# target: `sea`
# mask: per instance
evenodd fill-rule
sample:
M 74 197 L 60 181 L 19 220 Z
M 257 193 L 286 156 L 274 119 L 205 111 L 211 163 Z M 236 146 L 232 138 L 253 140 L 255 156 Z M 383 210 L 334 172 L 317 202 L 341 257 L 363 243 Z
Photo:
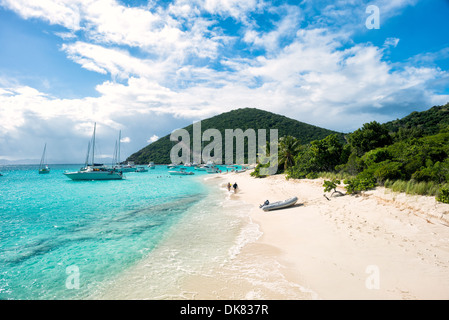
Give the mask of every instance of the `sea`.
M 222 298 L 255 299 L 275 296 L 307 299 L 308 291 L 285 280 L 276 261 L 257 256 L 243 261 L 237 258 L 245 246 L 256 241 L 263 234 L 249 216 L 250 205 L 238 200 L 231 200 L 232 194 L 215 175 L 189 168 L 195 175 L 183 176 L 170 175 L 167 166 L 159 165 L 145 172 L 128 172 L 123 180 L 101 181 L 73 181 L 65 176 L 63 172 L 78 170 L 82 165 L 50 165 L 50 174 L 39 174 L 37 165 L 0 166 L 0 269 L 0 300 L 78 300 L 101 299 L 169 299 Z M 241 286 L 245 283 L 243 295 L 235 295 L 234 286 Z
M 110 181 L 71 181 L 63 172 L 78 170 L 82 165 L 71 165 L 52 165 L 50 174 L 38 174 L 38 166 L 32 165 L 0 166 L 0 266 L 0 299 L 89 299 L 101 294 L 126 270 L 144 259 L 149 259 L 153 251 L 165 242 L 172 242 L 177 236 L 177 230 L 182 228 L 181 224 L 195 224 L 189 235 L 192 239 L 186 238 L 176 242 L 177 247 L 169 248 L 172 255 L 174 251 L 192 250 L 191 245 L 199 230 L 212 227 L 214 208 L 222 205 L 224 188 L 206 184 L 202 181 L 212 177 L 203 171 L 195 171 L 195 175 L 183 176 L 170 175 L 166 166 L 159 165 L 147 172 L 125 172 L 125 179 Z M 213 254 L 226 254 L 235 246 L 235 237 L 244 223 L 240 218 L 219 217 L 213 223 L 227 227 L 224 237 L 208 248 L 209 252 L 195 267 L 202 268 L 201 263 L 207 263 L 207 259 L 221 259 Z M 166 260 L 155 268 L 167 269 Z M 161 288 L 167 287 L 167 283 L 161 283 Z M 163 288 L 154 297 L 159 298 Z M 184 265 L 183 261 L 177 261 L 177 265 Z M 153 297 L 150 291 L 148 297 Z

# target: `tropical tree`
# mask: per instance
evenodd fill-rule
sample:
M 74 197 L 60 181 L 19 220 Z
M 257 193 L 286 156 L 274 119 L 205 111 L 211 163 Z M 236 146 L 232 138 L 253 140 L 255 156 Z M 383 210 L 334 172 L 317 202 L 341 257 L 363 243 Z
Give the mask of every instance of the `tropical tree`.
M 387 129 L 376 121 L 373 121 L 369 123 L 365 123 L 362 128 L 358 129 L 348 136 L 349 144 L 350 144 L 357 156 L 361 156 L 368 151 L 389 145 L 393 142 L 391 137 Z
M 337 134 L 332 134 L 321 140 L 312 141 L 310 145 L 311 161 L 316 171 L 334 171 L 336 165 L 347 162 L 347 156 L 345 157 L 343 156 L 344 146 L 339 140 Z
M 279 168 L 282 170 L 286 170 L 289 168 L 294 166 L 295 162 L 295 156 L 299 153 L 301 149 L 301 145 L 300 140 L 292 136 L 285 136 L 279 139 L 279 155 L 278 153 L 279 159 Z

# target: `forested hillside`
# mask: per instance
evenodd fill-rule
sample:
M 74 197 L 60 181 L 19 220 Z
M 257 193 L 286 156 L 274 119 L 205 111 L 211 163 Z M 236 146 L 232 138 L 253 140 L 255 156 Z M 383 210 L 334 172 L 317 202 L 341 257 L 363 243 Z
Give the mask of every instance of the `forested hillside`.
M 256 134 L 258 129 L 267 129 L 267 140 L 269 140 L 269 129 L 278 129 L 278 136 L 292 136 L 299 140 L 302 144 L 306 144 L 314 140 L 322 139 L 331 134 L 336 134 L 342 142 L 343 140 L 343 134 L 308 124 L 280 115 L 265 111 L 253 108 L 243 108 L 224 113 L 201 121 L 202 132 L 211 128 L 219 130 L 222 136 L 224 147 L 225 129 L 241 129 L 244 131 L 248 129 L 254 129 Z M 131 155 L 127 160 L 140 164 L 146 164 L 152 160 L 157 164 L 165 164 L 170 163 L 170 151 L 175 142 L 170 141 L 170 135 L 167 135 L 162 138 Z M 185 128 L 193 139 L 193 125 L 190 125 Z

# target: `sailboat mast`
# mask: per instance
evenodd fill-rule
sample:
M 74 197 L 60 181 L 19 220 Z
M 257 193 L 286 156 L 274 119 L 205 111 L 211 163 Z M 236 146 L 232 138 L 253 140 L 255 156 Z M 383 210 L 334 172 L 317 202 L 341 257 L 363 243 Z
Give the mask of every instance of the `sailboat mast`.
M 96 122 L 94 125 L 93 139 L 92 146 L 92 166 L 95 166 L 94 159 L 95 146 L 95 142 L 96 126 Z
M 89 141 L 87 151 L 85 163 L 85 167 L 89 166 L 88 165 L 90 151 L 91 141 Z
M 42 168 L 43 165 L 45 160 L 46 147 L 46 143 L 45 142 L 43 153 L 41 158 L 40 167 L 38 168 Z
M 121 162 L 120 159 L 120 151 L 121 135 L 121 129 L 119 132 L 118 150 L 118 160 L 117 158 L 118 162 L 118 164 L 119 166 Z
M 117 143 L 117 139 L 115 142 L 113 157 L 111 165 L 114 167 L 117 163 L 117 148 L 118 150 Z

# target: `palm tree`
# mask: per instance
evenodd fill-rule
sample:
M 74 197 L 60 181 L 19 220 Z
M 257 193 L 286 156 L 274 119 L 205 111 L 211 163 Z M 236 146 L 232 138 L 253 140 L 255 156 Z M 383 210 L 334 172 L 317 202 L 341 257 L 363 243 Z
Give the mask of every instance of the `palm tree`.
M 300 140 L 294 137 L 290 136 L 285 136 L 279 139 L 279 163 L 280 169 L 285 170 L 295 165 L 295 158 L 301 149 L 301 145 Z

